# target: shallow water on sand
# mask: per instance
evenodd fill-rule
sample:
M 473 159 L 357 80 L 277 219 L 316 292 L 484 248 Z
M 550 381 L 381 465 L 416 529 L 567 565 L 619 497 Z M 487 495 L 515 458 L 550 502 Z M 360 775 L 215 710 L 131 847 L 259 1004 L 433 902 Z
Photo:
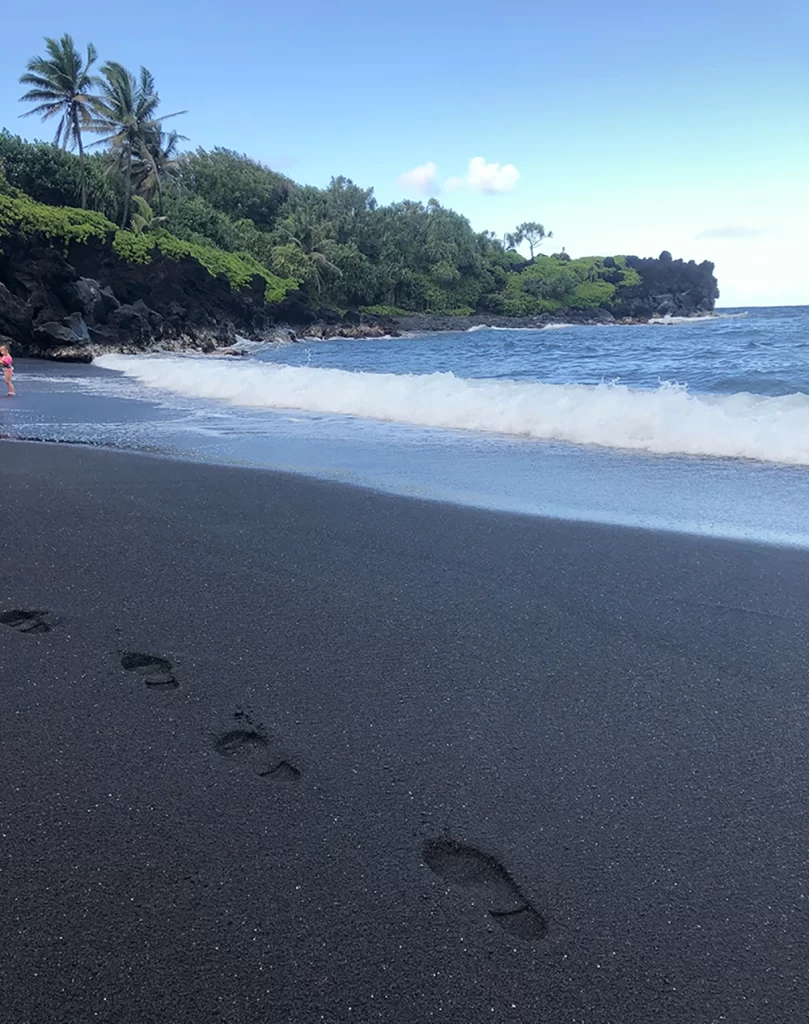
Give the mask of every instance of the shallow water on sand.
M 807 468 L 747 459 L 661 455 L 470 430 L 430 428 L 410 423 L 376 421 L 344 414 L 234 406 L 213 398 L 201 399 L 151 387 L 130 376 L 102 368 L 19 362 L 19 399 L 0 405 L 0 433 L 7 437 L 92 444 L 194 460 L 294 472 L 404 495 L 522 513 L 809 546 L 809 524 L 805 512 L 809 478 Z M 202 358 L 179 359 L 194 373 Z M 215 378 L 211 360 L 205 361 L 206 370 Z M 161 363 L 163 356 L 139 363 Z

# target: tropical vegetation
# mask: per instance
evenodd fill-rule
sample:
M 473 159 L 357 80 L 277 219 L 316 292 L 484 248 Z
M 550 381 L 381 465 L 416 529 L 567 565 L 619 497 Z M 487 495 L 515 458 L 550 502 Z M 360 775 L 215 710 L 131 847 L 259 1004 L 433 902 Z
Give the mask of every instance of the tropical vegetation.
M 36 104 L 22 116 L 39 115 L 44 120 L 59 118 L 54 139 L 54 146 L 77 147 L 79 156 L 79 186 L 82 209 L 86 206 L 86 195 L 83 136 L 93 119 L 94 98 L 92 94 L 98 80 L 89 72 L 98 57 L 93 44 L 88 44 L 85 58 L 79 53 L 70 35 L 66 34 L 59 40 L 45 38 L 47 57 L 36 56 L 29 60 L 26 73 L 21 76 L 20 82 L 31 87 L 20 100 Z
M 640 276 L 624 257 L 572 259 L 564 252 L 545 256 L 539 247 L 554 235 L 538 221 L 526 221 L 501 240 L 489 232 L 475 232 L 466 218 L 435 200 L 378 205 L 372 190 L 339 175 L 324 188 L 302 186 L 250 157 L 224 148 L 180 150 L 184 137 L 164 124 L 180 113 L 162 114 L 155 79 L 145 67 L 136 75 L 112 59 L 95 71 L 98 55 L 91 43 L 82 52 L 69 35 L 45 40 L 45 56 L 31 58 L 20 81 L 28 87 L 21 100 L 32 107 L 25 114 L 58 121 L 53 143 L 28 142 L 5 130 L 0 137 L 0 230 L 38 230 L 66 242 L 89 236 L 103 237 L 121 258 L 145 263 L 157 255 L 195 258 L 213 273 L 225 273 L 234 288 L 256 273 L 265 280 L 268 299 L 296 290 L 313 306 L 383 312 L 539 314 L 565 308 L 614 307 L 619 290 L 640 283 Z M 528 259 L 516 251 L 527 244 Z

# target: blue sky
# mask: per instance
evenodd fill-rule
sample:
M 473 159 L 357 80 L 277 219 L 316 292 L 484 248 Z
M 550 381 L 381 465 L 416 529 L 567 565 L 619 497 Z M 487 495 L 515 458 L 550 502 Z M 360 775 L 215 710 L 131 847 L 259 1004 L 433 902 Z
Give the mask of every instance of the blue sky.
M 541 3 L 522 0 L 500 5 L 418 0 L 392 5 L 356 0 L 289 5 L 248 0 L 123 4 L 88 1 L 73 7 L 42 0 L 36 4 L 15 3 L 3 15 L 3 60 L 0 66 L 0 125 L 27 136 L 51 138 L 51 130 L 34 119 L 20 119 L 18 78 L 28 57 L 42 50 L 42 36 L 70 32 L 81 46 L 92 40 L 103 59 L 116 59 L 136 70 L 143 63 L 155 74 L 165 111 L 190 109 L 176 124 L 195 146 L 225 145 L 265 161 L 299 181 L 321 185 L 340 172 L 374 189 L 381 202 L 434 195 L 469 217 L 475 227 L 504 232 L 523 219 L 540 220 L 556 234 L 548 250 L 563 246 L 573 255 L 628 252 L 652 256 L 665 248 L 682 257 L 716 261 L 723 305 L 809 303 L 805 250 L 809 229 L 809 5 L 792 0 L 753 4 L 748 0 L 679 0 L 675 3 Z

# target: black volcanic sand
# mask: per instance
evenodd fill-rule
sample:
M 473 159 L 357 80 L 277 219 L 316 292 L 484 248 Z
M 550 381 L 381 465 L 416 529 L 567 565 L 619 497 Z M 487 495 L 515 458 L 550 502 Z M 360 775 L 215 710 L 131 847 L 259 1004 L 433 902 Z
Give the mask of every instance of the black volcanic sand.
M 809 552 L 504 515 L 405 500 L 300 478 L 73 448 L 0 444 L 3 523 L 0 568 L 0 923 L 2 1024 L 245 1024 L 330 1022 L 617 1024 L 798 1022 L 809 1008 Z

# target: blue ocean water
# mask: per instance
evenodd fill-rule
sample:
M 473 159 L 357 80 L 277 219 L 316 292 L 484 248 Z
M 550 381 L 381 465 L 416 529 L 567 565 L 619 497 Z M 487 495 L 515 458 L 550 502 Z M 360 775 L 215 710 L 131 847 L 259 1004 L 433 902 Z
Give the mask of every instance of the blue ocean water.
M 656 388 L 662 381 L 686 384 L 692 392 L 728 394 L 739 392 L 775 396 L 809 392 L 809 307 L 776 307 L 751 310 L 724 310 L 717 318 L 661 320 L 653 324 L 633 326 L 557 326 L 539 331 L 480 327 L 471 331 L 417 336 L 403 339 L 350 341 L 342 339 L 308 345 L 273 347 L 255 352 L 255 357 L 266 362 L 373 373 L 416 374 L 451 373 L 458 377 L 593 385 L 612 380 L 634 388 Z
M 106 356 L 90 367 L 20 366 L 18 400 L 0 409 L 0 431 L 9 436 L 96 443 L 173 456 L 300 472 L 404 494 L 523 512 L 809 545 L 806 502 L 809 491 L 809 307 L 722 311 L 719 317 L 636 326 L 561 326 L 539 331 L 491 329 L 484 324 L 470 331 L 374 340 L 301 341 L 297 344 L 246 344 L 247 357 L 176 355 Z

